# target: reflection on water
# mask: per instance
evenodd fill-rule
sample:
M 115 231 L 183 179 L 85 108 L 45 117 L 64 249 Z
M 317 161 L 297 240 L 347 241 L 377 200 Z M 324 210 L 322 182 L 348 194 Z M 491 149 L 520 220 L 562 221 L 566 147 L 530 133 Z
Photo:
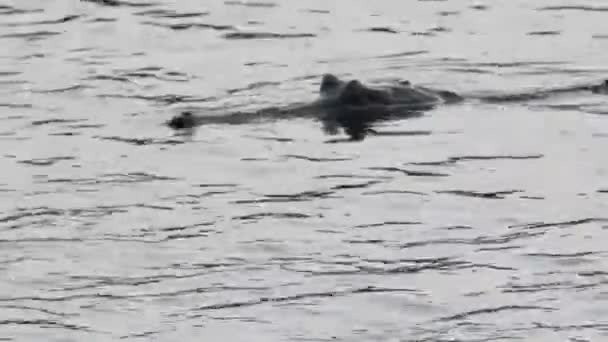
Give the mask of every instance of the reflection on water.
M 0 274 L 0 341 L 218 340 L 321 341 L 409 341 L 604 340 L 608 333 L 606 300 L 608 209 L 608 159 L 603 147 L 608 133 L 608 98 L 588 87 L 608 78 L 606 5 L 596 2 L 463 2 L 437 1 L 400 2 L 310 1 L 142 1 L 133 0 L 31 1 L 0 4 L 0 150 Z M 316 100 L 321 76 L 328 72 L 369 85 L 399 80 L 460 93 L 467 100 L 457 105 L 434 105 L 383 121 L 379 113 L 350 108 L 327 112 L 324 117 L 294 115 L 285 121 L 282 109 Z M 169 129 L 164 122 L 183 112 L 202 113 L 216 121 L 183 133 Z M 253 120 L 250 114 L 262 111 L 271 120 Z M 348 136 L 366 139 L 338 145 Z

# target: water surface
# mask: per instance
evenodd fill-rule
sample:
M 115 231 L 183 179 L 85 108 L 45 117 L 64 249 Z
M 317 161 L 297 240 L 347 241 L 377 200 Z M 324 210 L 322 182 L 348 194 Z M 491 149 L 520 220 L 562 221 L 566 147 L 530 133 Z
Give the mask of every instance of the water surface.
M 376 128 L 386 134 L 355 143 L 330 144 L 318 121 L 307 119 L 202 127 L 191 136 L 177 135 L 162 123 L 184 109 L 218 114 L 283 105 L 315 99 L 321 74 L 328 72 L 368 82 L 400 78 L 469 95 L 493 92 L 517 92 L 595 82 L 608 78 L 608 8 L 603 1 L 319 1 L 241 1 L 29 0 L 0 4 L 0 150 L 0 341 L 194 341 L 205 340 L 249 341 L 602 341 L 608 337 L 608 252 L 604 242 L 608 237 L 608 120 L 608 98 L 586 93 L 512 104 L 465 104 L 439 107 L 419 118 L 386 123 Z

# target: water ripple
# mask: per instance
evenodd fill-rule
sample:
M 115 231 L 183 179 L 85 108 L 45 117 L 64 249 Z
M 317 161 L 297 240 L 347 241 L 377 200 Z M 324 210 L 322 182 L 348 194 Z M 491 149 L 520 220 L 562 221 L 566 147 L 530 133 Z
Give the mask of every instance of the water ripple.
M 423 177 L 447 177 L 450 175 L 445 173 L 440 173 L 428 171 L 418 171 L 408 170 L 400 168 L 394 167 L 370 167 L 366 169 L 380 171 L 395 172 L 399 172 L 404 174 L 408 176 Z
M 524 305 L 507 305 L 503 306 L 479 309 L 461 313 L 450 316 L 444 317 L 439 320 L 443 321 L 460 320 L 479 315 L 497 313 L 506 311 L 510 311 L 517 310 L 515 311 L 528 310 L 540 310 L 544 312 L 548 312 L 558 310 L 552 307 L 547 307 Z
M 391 289 L 385 288 L 366 287 L 362 288 L 357 288 L 348 290 L 327 292 L 305 293 L 288 296 L 276 297 L 263 297 L 248 301 L 236 302 L 217 304 L 213 304 L 196 308 L 196 311 L 218 310 L 222 309 L 243 307 L 271 303 L 290 302 L 314 298 L 319 298 L 336 297 L 348 295 L 374 293 L 397 292 L 413 292 L 416 290 L 406 289 Z M 201 316 L 196 314 L 190 317 L 199 317 Z
M 261 39 L 275 39 L 298 38 L 309 38 L 316 37 L 316 35 L 311 33 L 284 33 L 262 32 L 230 32 L 223 35 L 223 38 L 231 40 L 238 40 Z
M 12 33 L 4 34 L 0 35 L 0 38 L 19 38 L 19 39 L 23 38 L 30 41 L 35 41 L 44 39 L 49 37 L 56 36 L 61 34 L 61 32 L 47 31 L 35 31 L 33 32 L 16 33 Z
M 488 192 L 484 192 L 463 190 L 443 190 L 434 192 L 438 193 L 442 193 L 455 195 L 459 196 L 472 197 L 492 199 L 504 199 L 506 195 L 510 195 L 516 193 L 523 192 L 523 190 L 509 190 Z
M 441 161 L 431 162 L 412 162 L 407 164 L 416 165 L 421 165 L 444 166 L 454 164 L 463 161 L 477 161 L 500 160 L 519 160 L 540 159 L 545 156 L 542 154 L 535 154 L 533 155 L 496 155 L 492 156 L 490 155 L 484 156 L 478 155 L 480 156 L 469 155 L 471 156 L 460 156 L 450 157 L 445 160 Z
M 10 2 L 1 5 L 0 104 L 0 169 L 0 290 L 0 340 L 32 341 L 52 330 L 54 340 L 152 339 L 165 340 L 220 340 L 343 341 L 476 342 L 537 339 L 544 340 L 601 341 L 606 332 L 607 239 L 605 139 L 608 135 L 605 77 L 605 4 L 571 1 L 531 5 L 525 0 L 459 3 L 448 1 L 322 2 L 219 0 L 177 2 L 164 0 L 84 0 L 67 5 L 56 1 Z M 366 140 L 335 139 L 321 114 L 290 110 L 319 99 L 321 80 L 326 72 L 380 86 L 413 85 L 459 93 L 465 101 L 438 105 L 363 128 Z M 179 133 L 166 128 L 166 119 L 186 113 L 201 116 L 205 127 Z
M 58 328 L 71 330 L 82 331 L 95 331 L 86 326 L 84 326 L 66 323 L 58 321 L 43 319 L 11 319 L 7 320 L 0 320 L 0 326 L 7 325 L 32 325 L 39 326 L 42 328 Z
M 262 198 L 250 200 L 238 200 L 232 201 L 232 203 L 239 204 L 262 203 L 278 203 L 310 201 L 314 201 L 318 199 L 335 198 L 340 198 L 336 196 L 331 196 L 336 192 L 330 191 L 306 191 L 301 193 L 291 194 L 267 194 Z
M 58 19 L 47 20 L 33 21 L 29 22 L 9 23 L 3 24 L 3 26 L 15 27 L 20 26 L 40 25 L 44 25 L 59 24 L 68 22 L 73 21 L 82 17 L 83 16 L 77 15 L 67 15 Z
M 131 2 L 122 0 L 79 0 L 82 2 L 88 2 L 104 6 L 115 7 L 147 7 L 156 6 L 160 4 L 158 3 L 135 2 Z
M 157 9 L 153 9 L 134 13 L 134 15 L 149 16 L 155 18 L 183 18 L 202 17 L 207 16 L 211 13 L 207 12 L 179 12 L 175 10 Z
M 171 139 L 147 138 L 127 138 L 115 136 L 95 136 L 93 137 L 103 140 L 107 140 L 130 144 L 138 146 L 153 145 L 176 145 L 185 143 L 185 140 Z
M 69 156 L 56 156 L 58 157 L 40 158 L 25 160 L 21 160 L 17 162 L 28 165 L 37 166 L 50 166 L 55 164 L 58 162 L 66 160 L 75 160 L 75 157 Z
M 278 5 L 274 3 L 270 2 L 266 2 L 246 1 L 228 0 L 223 2 L 225 5 L 238 6 L 252 7 L 263 8 L 268 8 L 277 7 Z
M 599 12 L 608 11 L 608 7 L 595 6 L 588 6 L 573 5 L 569 6 L 547 6 L 539 8 L 537 9 L 540 11 L 566 11 L 570 10 L 581 11 L 597 11 Z
M 160 176 L 144 172 L 132 172 L 128 173 L 113 173 L 103 174 L 95 178 L 50 178 L 38 181 L 41 183 L 64 183 L 78 185 L 112 184 L 136 183 L 158 181 L 169 181 L 178 180 L 178 178 L 164 176 Z
M 582 219 L 579 219 L 567 221 L 547 223 L 545 222 L 532 223 L 515 225 L 509 226 L 509 228 L 526 229 L 549 228 L 554 227 L 565 228 L 584 224 L 591 223 L 600 222 L 600 223 L 604 222 L 608 222 L 608 218 L 586 218 Z
M 288 155 L 283 155 L 282 157 L 286 159 L 296 159 L 309 161 L 314 162 L 335 162 L 353 160 L 353 158 L 332 158 L 312 157 L 300 155 L 294 155 L 290 154 Z
M 21 9 L 6 5 L 0 5 L 0 15 L 6 15 L 27 14 L 43 12 L 43 9 Z
M 257 221 L 268 217 L 278 219 L 296 219 L 309 218 L 313 216 L 311 215 L 302 213 L 292 212 L 265 212 L 261 213 L 258 213 L 239 216 L 235 216 L 231 219 L 236 220 L 248 220 Z
M 504 234 L 496 237 L 481 236 L 469 239 L 463 238 L 451 238 L 417 241 L 409 242 L 401 245 L 400 248 L 410 248 L 431 245 L 440 245 L 444 244 L 453 245 L 462 244 L 473 245 L 498 244 L 503 244 L 522 239 L 527 239 L 544 235 L 544 232 L 532 233 L 519 232 L 519 233 Z
M 155 26 L 166 28 L 177 31 L 185 30 L 193 28 L 206 29 L 210 29 L 218 31 L 232 30 L 236 28 L 231 25 L 205 24 L 207 23 L 190 23 L 168 24 L 154 22 L 150 22 L 146 21 L 141 23 L 143 24 Z

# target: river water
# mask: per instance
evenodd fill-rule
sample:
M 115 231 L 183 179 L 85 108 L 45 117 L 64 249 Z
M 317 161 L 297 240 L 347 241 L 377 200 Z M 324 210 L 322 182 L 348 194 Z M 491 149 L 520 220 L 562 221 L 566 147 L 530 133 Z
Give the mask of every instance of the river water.
M 599 81 L 608 77 L 608 7 L 604 0 L 412 1 L 322 0 L 261 2 L 246 1 L 4 0 L 0 5 L 0 341 L 547 341 L 604 341 L 608 339 L 608 125 L 608 96 L 581 94 L 513 104 L 473 103 L 441 106 L 418 118 L 381 124 L 377 129 L 402 133 L 366 137 L 362 142 L 331 144 L 317 121 L 310 118 L 201 127 L 191 135 L 176 134 L 163 123 L 185 108 L 225 112 L 277 106 L 315 99 L 323 72 L 366 81 L 401 79 L 467 94 L 518 91 Z

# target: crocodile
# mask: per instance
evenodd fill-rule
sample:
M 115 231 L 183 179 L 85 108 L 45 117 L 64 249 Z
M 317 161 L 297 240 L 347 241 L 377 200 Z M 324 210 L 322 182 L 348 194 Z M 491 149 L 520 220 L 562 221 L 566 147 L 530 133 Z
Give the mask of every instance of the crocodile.
M 332 74 L 324 74 L 322 78 L 317 99 L 309 103 L 297 103 L 283 107 L 270 107 L 252 112 L 235 112 L 225 115 L 204 116 L 185 111 L 165 122 L 169 127 L 178 130 L 209 124 L 243 124 L 261 120 L 273 120 L 308 117 L 319 119 L 323 124 L 324 131 L 329 134 L 336 134 L 341 126 L 351 140 L 362 140 L 367 133 L 375 131 L 370 126 L 375 122 L 383 120 L 417 117 L 441 104 L 450 104 L 463 102 L 465 97 L 450 91 L 413 85 L 407 80 L 376 86 L 365 85 L 356 79 L 345 81 Z M 466 97 L 488 103 L 521 102 L 547 98 L 556 95 L 575 92 L 588 92 L 596 94 L 608 94 L 608 79 L 599 84 L 573 86 L 522 93 L 495 95 L 480 95 Z

